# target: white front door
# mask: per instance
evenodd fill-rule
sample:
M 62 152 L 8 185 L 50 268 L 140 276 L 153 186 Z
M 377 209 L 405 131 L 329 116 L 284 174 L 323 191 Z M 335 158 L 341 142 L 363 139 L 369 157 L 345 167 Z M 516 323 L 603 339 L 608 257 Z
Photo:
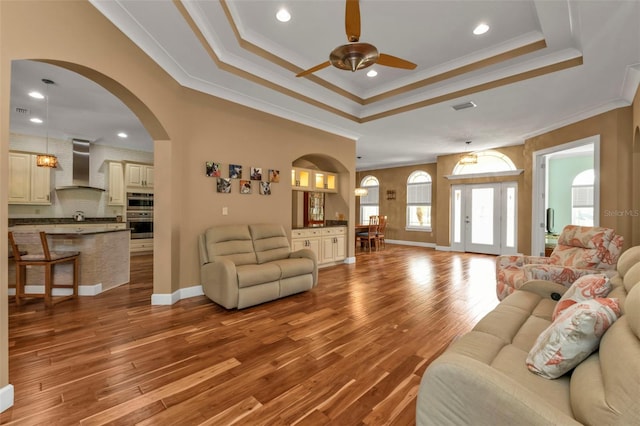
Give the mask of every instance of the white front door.
M 517 250 L 516 225 L 517 211 L 517 182 L 512 182 L 501 183 L 456 185 L 452 185 L 452 224 L 451 247 L 453 251 L 471 252 L 491 254 L 514 254 Z

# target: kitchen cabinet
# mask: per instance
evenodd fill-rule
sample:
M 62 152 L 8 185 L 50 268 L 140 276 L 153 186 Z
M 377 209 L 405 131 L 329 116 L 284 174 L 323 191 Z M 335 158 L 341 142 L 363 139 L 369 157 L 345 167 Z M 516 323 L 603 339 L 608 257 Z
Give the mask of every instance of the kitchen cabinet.
M 320 229 L 299 229 L 292 231 L 292 250 L 294 251 L 299 250 L 304 248 L 312 250 L 316 254 L 316 258 L 319 264 L 320 254 L 320 235 L 321 237 Z
M 322 228 L 321 245 L 322 252 L 321 261 L 322 264 L 340 261 L 344 260 L 346 257 L 346 227 L 334 227 L 330 228 Z
M 127 163 L 125 167 L 125 183 L 128 188 L 147 188 L 152 189 L 154 182 L 154 166 L 152 165 L 132 163 Z
M 320 227 L 318 228 L 298 229 L 292 231 L 292 250 L 294 251 L 305 248 L 314 251 L 319 266 L 327 266 L 346 259 L 346 227 Z
M 108 205 L 121 206 L 125 204 L 124 175 L 123 163 L 111 161 L 113 162 L 109 162 L 109 174 L 108 201 Z
M 333 192 L 337 192 L 337 173 L 293 167 L 291 172 L 292 182 L 292 189 L 300 191 L 310 191 Z
M 44 167 L 38 167 L 36 162 L 37 154 L 9 152 L 9 204 L 34 204 L 51 205 L 50 194 L 51 190 L 50 187 L 51 169 Z
M 314 171 L 314 190 L 318 191 L 337 192 L 337 176 L 335 173 L 320 171 Z
M 292 176 L 292 185 L 293 189 L 298 190 L 311 190 L 312 186 L 312 177 L 313 171 L 308 169 L 298 168 L 294 167 L 291 172 Z
M 131 239 L 130 244 L 130 253 L 147 253 L 153 251 L 153 239 Z

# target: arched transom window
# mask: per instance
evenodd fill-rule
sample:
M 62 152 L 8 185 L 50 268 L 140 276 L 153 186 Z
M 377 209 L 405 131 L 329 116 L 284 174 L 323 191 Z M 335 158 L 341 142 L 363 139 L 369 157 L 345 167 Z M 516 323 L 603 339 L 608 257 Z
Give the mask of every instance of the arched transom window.
M 499 172 L 513 171 L 517 169 L 511 159 L 506 155 L 494 150 L 488 150 L 473 154 L 477 157 L 477 162 L 469 164 L 461 160 L 456 165 L 453 170 L 453 175 L 458 175 L 482 173 Z

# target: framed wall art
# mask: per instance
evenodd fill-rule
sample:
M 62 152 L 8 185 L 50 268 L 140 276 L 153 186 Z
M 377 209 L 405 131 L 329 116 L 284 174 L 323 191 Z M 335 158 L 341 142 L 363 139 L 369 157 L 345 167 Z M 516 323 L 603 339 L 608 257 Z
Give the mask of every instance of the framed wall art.
M 221 174 L 220 163 L 210 162 L 205 162 L 205 173 L 207 177 L 221 177 Z
M 280 174 L 279 170 L 271 169 L 269 169 L 268 180 L 268 182 L 278 183 L 280 180 Z
M 261 181 L 262 179 L 262 168 L 256 167 L 251 167 L 250 171 L 251 171 L 250 175 L 250 179 L 252 180 L 256 180 Z
M 231 191 L 231 180 L 228 178 L 224 178 L 220 177 L 218 178 L 217 179 L 217 192 L 220 193 L 230 193 Z
M 262 195 L 271 195 L 271 183 L 266 181 L 262 181 L 260 182 L 259 183 L 259 193 Z
M 249 180 L 240 180 L 239 183 L 240 187 L 239 188 L 241 194 L 249 194 L 252 192 L 251 189 L 251 181 Z
M 234 164 L 230 164 L 229 167 L 229 178 L 234 179 L 242 179 L 242 166 L 240 165 Z

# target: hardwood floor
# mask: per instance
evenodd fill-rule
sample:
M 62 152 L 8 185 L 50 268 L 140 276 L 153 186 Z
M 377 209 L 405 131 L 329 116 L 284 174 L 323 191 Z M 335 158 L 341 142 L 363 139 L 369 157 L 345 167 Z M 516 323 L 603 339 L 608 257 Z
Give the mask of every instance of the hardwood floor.
M 15 388 L 15 405 L 0 415 L 1 423 L 28 425 L 106 424 L 177 425 L 325 425 L 412 425 L 415 421 L 415 398 L 421 376 L 430 361 L 456 336 L 469 330 L 479 319 L 496 305 L 494 256 L 440 252 L 430 249 L 389 244 L 384 251 L 357 253 L 357 263 L 321 269 L 317 289 L 247 309 L 227 311 L 202 296 L 183 300 L 172 306 L 151 306 L 151 256 L 132 257 L 132 283 L 100 294 L 46 308 L 39 300 L 18 307 L 10 300 L 9 325 L 10 382 Z

